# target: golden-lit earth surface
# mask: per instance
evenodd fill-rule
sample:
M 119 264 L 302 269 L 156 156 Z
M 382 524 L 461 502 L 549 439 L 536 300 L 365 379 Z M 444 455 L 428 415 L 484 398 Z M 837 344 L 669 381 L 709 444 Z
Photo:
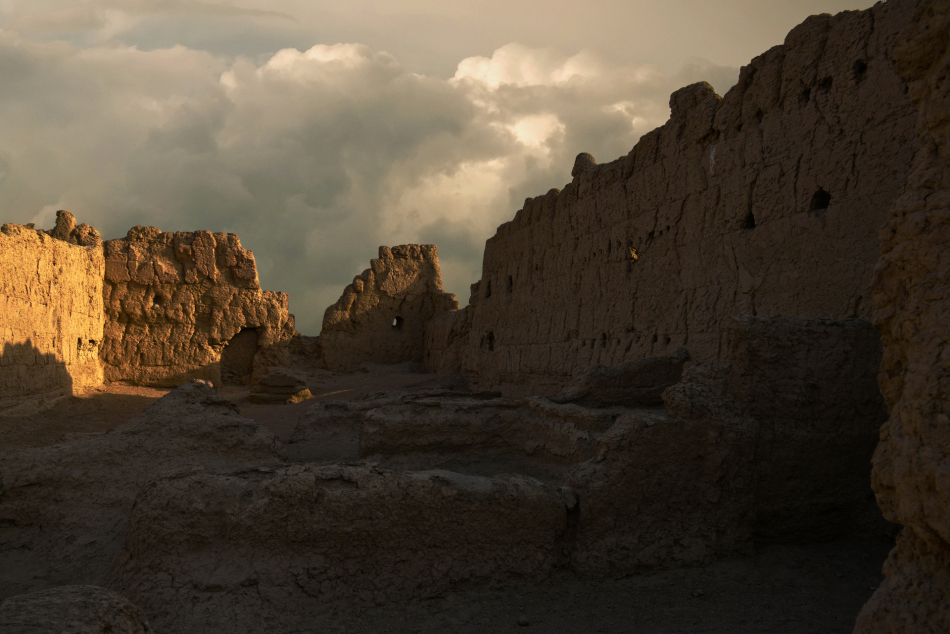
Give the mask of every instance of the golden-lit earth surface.
M 564 571 L 542 583 L 512 583 L 503 587 L 451 592 L 435 598 L 371 607 L 341 609 L 333 614 L 314 617 L 313 632 L 429 634 L 441 633 L 542 632 L 555 634 L 620 633 L 665 634 L 735 633 L 740 634 L 850 634 L 858 611 L 882 580 L 881 565 L 894 541 L 883 538 L 879 541 L 842 541 L 820 544 L 766 546 L 747 557 L 722 561 L 703 568 L 674 569 L 600 581 L 579 579 Z M 170 390 L 110 384 L 58 401 L 43 411 L 0 417 L 0 460 L 6 451 L 77 441 L 111 430 L 142 412 Z M 259 421 L 286 442 L 309 407 L 318 401 L 359 399 L 381 391 L 421 389 L 444 386 L 449 378 L 405 372 L 340 374 L 314 370 L 305 377 L 314 399 L 291 405 L 260 405 L 247 403 L 248 386 L 224 386 L 218 394 L 239 404 L 242 415 Z M 358 449 L 358 432 L 354 430 L 338 438 L 327 435 L 327 459 L 353 459 Z

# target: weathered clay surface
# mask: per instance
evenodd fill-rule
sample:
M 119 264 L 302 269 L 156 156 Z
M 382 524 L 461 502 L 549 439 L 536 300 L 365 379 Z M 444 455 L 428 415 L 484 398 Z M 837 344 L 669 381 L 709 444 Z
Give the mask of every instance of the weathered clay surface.
M 193 379 L 220 380 L 220 359 L 226 344 L 244 329 L 256 329 L 258 346 L 272 344 L 291 337 L 295 333 L 286 294 L 261 290 L 253 254 L 242 247 L 237 235 L 204 231 L 190 232 L 162 232 L 155 227 L 131 228 L 126 238 L 105 241 L 105 344 L 102 351 L 106 379 L 127 381 L 143 385 L 174 386 Z
M 577 161 L 571 184 L 531 200 L 486 243 L 481 280 L 473 285 L 469 308 L 434 321 L 427 333 L 426 363 L 433 370 L 464 372 L 475 389 L 502 388 L 509 397 L 529 393 L 555 394 L 583 369 L 660 355 L 685 346 L 697 362 L 721 359 L 725 326 L 731 317 L 742 314 L 870 318 L 871 274 L 877 257 L 878 231 L 904 184 L 916 146 L 913 108 L 884 51 L 894 29 L 883 3 L 865 11 L 811 17 L 790 32 L 783 46 L 772 48 L 743 68 L 737 85 L 720 99 L 706 83 L 686 87 L 672 94 L 670 122 L 643 137 L 629 155 L 599 166 L 589 156 Z
M 873 459 L 872 484 L 885 517 L 906 527 L 885 567 L 887 578 L 861 612 L 855 631 L 859 633 L 911 632 L 932 633 L 950 631 L 950 403 L 950 223 L 950 48 L 950 3 L 945 0 L 902 0 L 886 3 L 892 20 L 902 27 L 889 48 L 895 69 L 908 81 L 909 95 L 917 109 L 917 150 L 906 187 L 892 209 L 889 224 L 881 231 L 881 258 L 874 277 L 874 321 L 881 332 L 885 348 L 879 381 L 891 415 L 881 430 L 880 442 Z
M 297 631 L 310 615 L 334 602 L 379 603 L 403 598 L 431 596 L 453 588 L 543 576 L 565 562 L 564 541 L 568 531 L 568 512 L 576 503 L 571 492 L 521 476 L 482 478 L 443 471 L 399 472 L 366 466 L 304 465 L 271 470 L 247 471 L 231 475 L 191 475 L 161 480 L 141 495 L 129 520 L 128 541 L 113 570 L 111 585 L 146 609 L 155 627 L 165 633 Z
M 844 535 L 879 534 L 886 526 L 874 506 L 868 482 L 868 463 L 880 424 L 887 416 L 874 379 L 881 352 L 878 334 L 867 321 L 748 317 L 736 319 L 727 331 L 725 362 L 689 365 L 681 382 L 663 393 L 668 415 L 633 413 L 619 417 L 611 429 L 597 439 L 596 458 L 574 468 L 568 481 L 582 502 L 572 563 L 577 571 L 595 574 L 614 574 L 674 564 L 699 564 L 747 549 L 754 542 L 830 539 Z
M 684 365 L 689 359 L 688 351 L 684 348 L 673 354 L 627 362 L 614 367 L 594 366 L 581 372 L 563 392 L 550 399 L 557 403 L 574 403 L 590 407 L 624 406 L 629 407 L 662 405 L 662 391 L 680 381 Z
M 88 586 L 63 586 L 33 593 L 8 598 L 0 604 L 0 630 L 5 634 L 154 634 L 147 620 L 136 606 L 123 597 L 105 588 Z
M 0 467 L 0 598 L 62 584 L 85 584 L 106 585 L 109 567 L 125 538 L 125 523 L 137 494 L 146 483 L 162 475 L 206 469 L 215 472 L 282 462 L 283 450 L 273 434 L 254 421 L 240 417 L 235 404 L 214 395 L 211 386 L 200 382 L 187 384 L 163 397 L 139 416 L 108 433 L 80 442 L 5 453 Z
M 390 248 L 383 246 L 379 248 L 379 258 L 371 260 L 371 267 L 355 278 L 335 304 L 327 308 L 320 336 L 320 343 L 326 368 L 339 371 L 353 371 L 365 363 L 398 363 L 423 360 L 424 333 L 427 322 L 446 311 L 459 309 L 454 295 L 443 291 L 437 250 L 435 245 L 402 245 Z
M 100 384 L 104 378 L 98 354 L 103 341 L 103 311 L 102 294 L 103 258 L 101 248 L 75 246 L 20 225 L 4 224 L 0 229 L 0 335 L 4 344 L 0 356 L 0 409 L 16 406 L 31 406 L 71 393 L 76 389 Z

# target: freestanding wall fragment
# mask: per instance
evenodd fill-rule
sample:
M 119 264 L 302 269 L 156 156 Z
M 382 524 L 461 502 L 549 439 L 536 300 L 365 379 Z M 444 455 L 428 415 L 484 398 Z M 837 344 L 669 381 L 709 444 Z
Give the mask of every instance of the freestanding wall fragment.
M 0 353 L 0 408 L 35 403 L 69 394 L 76 389 L 100 384 L 104 377 L 98 353 L 103 340 L 103 303 L 102 298 L 103 258 L 101 248 L 73 245 L 27 227 L 5 223 L 0 229 L 0 331 L 3 347 Z
M 320 340 L 324 361 L 330 370 L 353 371 L 366 362 L 391 364 L 409 361 L 423 361 L 425 327 L 430 320 L 446 311 L 459 309 L 455 295 L 443 292 L 437 249 L 435 245 L 402 245 L 390 248 L 381 245 L 378 258 L 371 260 L 371 267 L 358 276 L 345 289 L 340 299 L 326 310 Z
M 165 233 L 154 227 L 136 226 L 130 230 L 126 238 L 105 241 L 105 345 L 102 352 L 106 380 L 122 380 L 144 385 L 173 386 L 195 379 L 221 380 L 220 360 L 227 344 L 244 330 L 253 330 L 239 339 L 240 346 L 261 346 L 275 343 L 294 335 L 293 318 L 288 311 L 288 297 L 285 293 L 261 291 L 253 254 L 242 247 L 237 235 L 205 231 Z M 248 381 L 251 369 L 248 365 L 245 376 L 235 377 L 237 382 Z

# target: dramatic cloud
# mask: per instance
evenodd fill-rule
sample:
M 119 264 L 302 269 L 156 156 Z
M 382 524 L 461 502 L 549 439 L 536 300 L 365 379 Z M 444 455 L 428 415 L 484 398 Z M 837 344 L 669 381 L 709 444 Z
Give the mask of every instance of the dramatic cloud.
M 780 41 L 787 30 L 809 12 L 853 7 L 851 0 L 805 0 L 780 6 L 761 0 L 656 3 L 597 1 L 579 11 L 575 4 L 529 1 L 514 4 L 491 0 L 479 4 L 410 0 L 400 3 L 360 0 L 334 6 L 295 0 L 0 0 L 0 220 L 51 226 L 57 209 L 67 208 L 111 238 L 140 223 L 171 230 L 235 231 L 256 255 L 264 288 L 288 291 L 302 333 L 317 334 L 325 310 L 382 245 L 429 241 L 439 246 L 446 288 L 466 303 L 469 284 L 479 278 L 483 242 L 530 197 L 568 183 L 575 154 L 587 150 L 603 163 L 627 153 L 640 136 L 667 120 L 669 94 L 681 86 L 706 79 L 723 94 L 738 77 L 736 64 Z M 708 58 L 728 61 L 720 66 L 688 55 L 708 49 Z
M 628 152 L 639 136 L 666 121 L 668 94 L 682 85 L 705 78 L 724 91 L 736 77 L 737 69 L 697 64 L 670 78 L 647 66 L 612 67 L 586 51 L 569 56 L 509 43 L 488 56 L 462 60 L 454 77 L 447 80 L 408 72 L 393 56 L 358 44 L 317 45 L 307 50 L 285 49 L 260 62 L 241 57 L 233 59 L 179 46 L 147 51 L 125 46 L 91 46 L 29 40 L 0 31 L 0 195 L 6 220 L 51 225 L 57 208 L 69 209 L 110 237 L 121 237 L 132 225 L 145 224 L 171 230 L 235 231 L 256 254 L 264 287 L 289 292 L 301 331 L 316 334 L 324 310 L 384 243 L 435 242 L 440 248 L 446 287 L 466 302 L 468 285 L 479 277 L 483 242 L 520 207 L 523 199 L 566 184 L 575 154 L 584 150 L 606 161 Z

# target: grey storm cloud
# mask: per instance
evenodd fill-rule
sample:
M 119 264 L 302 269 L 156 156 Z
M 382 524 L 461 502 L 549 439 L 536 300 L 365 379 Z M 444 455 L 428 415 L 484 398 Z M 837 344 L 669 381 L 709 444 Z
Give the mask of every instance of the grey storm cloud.
M 153 225 L 165 230 L 234 231 L 256 255 L 263 287 L 288 292 L 300 332 L 317 334 L 325 310 L 382 245 L 432 241 L 439 246 L 445 287 L 466 303 L 469 284 L 479 279 L 483 242 L 530 197 L 568 183 L 574 155 L 585 150 L 604 162 L 627 153 L 640 136 L 667 120 L 669 93 L 694 81 L 709 80 L 722 94 L 737 79 L 738 67 L 683 58 L 675 70 L 608 59 L 581 47 L 568 51 L 534 44 L 498 43 L 487 54 L 456 58 L 452 75 L 419 71 L 421 66 L 364 44 L 312 45 L 315 13 L 290 18 L 302 4 L 289 2 L 229 4 L 180 0 L 0 1 L 0 201 L 4 220 L 50 227 L 57 209 L 68 209 L 110 238 L 123 236 L 132 225 Z M 180 34 L 214 19 L 224 33 L 197 43 Z M 242 49 L 242 38 L 257 42 Z
M 440 243 L 446 287 L 466 301 L 468 285 L 479 277 L 481 247 L 497 225 L 509 219 L 524 198 L 566 183 L 574 154 L 585 150 L 607 160 L 628 152 L 639 136 L 666 120 L 668 94 L 680 84 L 704 78 L 727 84 L 737 71 L 704 65 L 677 77 L 665 77 L 648 68 L 611 68 L 584 53 L 571 57 L 512 44 L 488 57 L 463 60 L 455 77 L 443 79 L 407 72 L 394 57 L 355 43 L 281 50 L 260 64 L 243 58 L 232 60 L 183 47 L 145 51 L 130 47 L 77 47 L 66 43 L 26 41 L 8 32 L 0 34 L 0 70 L 5 78 L 0 93 L 0 191 L 6 219 L 50 226 L 56 209 L 66 207 L 110 237 L 120 237 L 132 226 L 145 223 L 167 230 L 205 229 L 236 232 L 257 257 L 264 287 L 288 292 L 302 332 L 317 333 L 324 308 L 335 300 L 345 284 L 368 264 L 378 245 L 425 241 Z

